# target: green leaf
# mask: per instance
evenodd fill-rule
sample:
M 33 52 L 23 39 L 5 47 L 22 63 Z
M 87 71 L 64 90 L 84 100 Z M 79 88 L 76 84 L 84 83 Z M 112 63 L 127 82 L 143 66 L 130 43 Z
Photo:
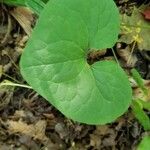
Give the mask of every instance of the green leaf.
M 0 2 L 7 3 L 5 4 L 12 5 L 21 6 L 25 6 L 26 4 L 26 0 L 0 0 Z
M 149 50 L 150 50 L 150 37 L 149 39 L 150 31 L 150 23 L 144 19 L 144 18 L 141 13 L 138 9 L 134 8 L 134 10 L 131 16 L 127 16 L 126 14 L 122 15 L 122 35 L 120 39 L 121 42 L 126 42 L 124 43 L 130 44 L 135 41 L 137 42 L 139 49 L 144 50 L 142 49 Z
M 45 7 L 45 3 L 41 0 L 26 0 L 26 6 L 30 8 L 32 11 L 33 9 L 33 13 L 34 12 L 39 15 L 40 15 L 40 14 L 44 8 Z
M 50 0 L 43 11 L 25 50 L 22 56 L 20 66 L 22 75 L 32 87 L 65 115 L 73 120 L 89 124 L 104 124 L 113 121 L 126 111 L 131 101 L 131 89 L 127 77 L 121 68 L 113 61 L 104 61 L 98 62 L 90 66 L 86 61 L 89 50 L 101 50 L 108 47 L 112 47 L 116 42 L 119 30 L 119 16 L 117 8 L 112 0 L 78 0 L 74 1 L 66 0 Z
M 32 10 L 34 10 L 32 11 L 39 15 L 41 13 L 45 6 L 45 3 L 41 0 L 0 0 L 1 1 L 9 5 L 20 6 L 24 6 L 28 7 Z
M 144 101 L 140 99 L 138 100 L 139 102 L 143 107 L 143 108 L 148 110 L 149 112 L 150 110 L 150 102 L 148 101 Z
M 132 69 L 131 71 L 133 79 L 135 80 L 138 85 L 142 90 L 145 95 L 148 95 L 148 91 L 145 86 L 143 80 L 141 76 L 136 69 Z
M 149 150 L 150 148 L 150 136 L 145 136 L 140 143 L 137 149 L 138 150 Z
M 41 0 L 45 3 L 46 3 L 50 0 Z
M 140 102 L 137 101 L 139 100 L 134 100 L 132 103 L 132 109 L 133 113 L 135 116 L 139 121 L 144 128 L 144 130 L 150 130 L 150 120 L 148 115 L 143 111 L 143 107 Z

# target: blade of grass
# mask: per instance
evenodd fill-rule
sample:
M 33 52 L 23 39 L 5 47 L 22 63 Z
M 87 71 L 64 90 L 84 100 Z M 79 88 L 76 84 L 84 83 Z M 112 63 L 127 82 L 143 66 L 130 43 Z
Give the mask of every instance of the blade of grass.
M 140 99 L 138 100 L 139 102 L 143 107 L 145 109 L 149 111 L 150 111 L 150 102 L 148 100 L 147 102 Z
M 139 100 L 133 100 L 132 102 L 132 106 L 131 104 L 132 111 L 135 116 L 143 127 L 145 131 L 146 130 L 150 130 L 150 120 L 147 114 L 143 111 L 143 107 L 141 105 L 138 101 Z
M 19 6 L 25 6 L 26 4 L 26 0 L 0 0 L 0 2 L 10 5 Z
M 26 0 L 26 6 L 30 8 L 32 10 L 37 14 L 40 15 L 40 14 L 44 8 L 46 4 L 41 0 Z
M 145 86 L 143 82 L 142 78 L 136 69 L 132 69 L 131 71 L 132 75 L 133 78 L 141 89 L 146 96 L 148 93 L 148 91 Z

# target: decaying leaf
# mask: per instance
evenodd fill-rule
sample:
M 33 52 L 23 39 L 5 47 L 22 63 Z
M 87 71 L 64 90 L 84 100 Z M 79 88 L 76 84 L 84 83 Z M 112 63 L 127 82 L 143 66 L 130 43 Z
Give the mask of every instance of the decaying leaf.
M 0 81 L 0 110 L 4 110 L 2 109 L 6 108 L 10 101 L 13 95 L 14 89 L 14 87 L 2 86 L 1 85 L 6 81 L 2 81 L 1 83 Z
M 136 62 L 138 61 L 137 56 L 131 53 L 131 49 L 130 46 L 125 47 L 127 48 L 122 49 L 118 49 L 117 52 L 118 54 L 122 59 L 125 63 L 124 67 L 125 66 L 128 67 L 132 67 L 131 68 L 135 66 Z
M 126 14 L 122 15 L 122 20 L 121 35 L 122 33 L 120 40 L 122 42 L 126 42 L 124 43 L 131 44 L 132 42 L 136 42 L 140 50 L 146 49 L 144 50 L 150 50 L 150 23 L 144 19 L 143 15 L 141 13 L 138 9 L 134 8 L 134 10 L 132 14 L 132 16 L 127 16 Z
M 33 137 L 35 139 L 37 139 L 43 141 L 47 141 L 48 139 L 45 134 L 46 125 L 46 121 L 42 120 L 41 120 L 34 124 L 28 124 L 24 122 L 19 120 L 20 121 L 16 121 L 8 120 L 7 122 L 8 126 L 8 130 L 12 133 L 19 133 L 27 135 Z
M 10 10 L 11 15 L 15 18 L 24 30 L 28 36 L 29 35 L 30 35 L 32 31 L 32 29 L 31 25 L 33 21 L 33 12 L 27 8 L 23 7 L 18 7 L 16 8 L 11 11 Z
M 143 80 L 144 85 L 147 90 L 147 94 L 146 96 L 140 87 L 138 87 L 138 86 L 136 82 L 135 82 L 133 78 L 129 78 L 131 86 L 132 86 L 133 92 L 133 99 L 141 99 L 145 101 L 150 101 L 150 80 Z
M 141 13 L 144 15 L 144 16 L 146 20 L 150 20 L 150 7 L 146 9 Z

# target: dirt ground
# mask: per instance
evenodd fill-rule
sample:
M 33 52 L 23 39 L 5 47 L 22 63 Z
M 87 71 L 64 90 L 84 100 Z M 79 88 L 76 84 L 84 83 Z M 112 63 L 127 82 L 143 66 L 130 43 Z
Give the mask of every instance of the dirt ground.
M 77 123 L 70 120 L 65 117 L 49 103 L 34 91 L 27 88 L 7 86 L 0 87 L 0 150 L 134 150 L 145 133 L 142 127 L 135 118 L 131 112 L 130 108 L 123 116 L 117 119 L 114 123 L 105 125 L 95 126 L 91 126 Z M 0 82 L 9 81 L 20 84 L 26 84 L 19 71 L 19 60 L 28 39 L 31 33 L 37 18 L 33 13 L 26 9 L 22 8 L 11 8 L 4 5 L 0 5 Z M 133 65 L 127 67 L 135 67 L 146 81 L 150 79 L 150 51 L 139 51 L 137 46 L 134 51 L 134 55 L 137 59 L 135 63 L 133 58 Z M 121 13 L 131 13 L 134 6 L 140 5 L 143 1 L 135 1 L 125 2 L 125 0 L 119 0 L 116 2 Z M 124 59 L 119 56 L 118 49 L 123 49 L 129 45 L 118 43 L 115 47 L 117 55 L 120 59 Z M 107 53 L 108 57 L 113 57 L 113 53 Z M 150 114 L 150 112 L 146 113 Z

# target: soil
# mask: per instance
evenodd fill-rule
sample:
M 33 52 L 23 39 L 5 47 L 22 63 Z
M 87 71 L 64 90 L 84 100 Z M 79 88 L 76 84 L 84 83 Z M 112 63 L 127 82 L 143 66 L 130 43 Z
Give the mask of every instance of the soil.
M 95 126 L 91 126 L 74 122 L 65 117 L 49 103 L 34 91 L 31 89 L 18 87 L 4 86 L 0 88 L 0 150 L 134 150 L 139 142 L 145 134 L 148 134 L 134 117 L 130 108 L 126 113 L 111 124 Z M 20 84 L 26 84 L 19 71 L 19 60 L 28 39 L 28 35 L 32 32 L 30 28 L 34 26 L 37 17 L 29 11 L 20 10 L 24 13 L 25 19 L 30 20 L 24 27 L 17 14 L 21 11 L 14 8 L 3 5 L 0 5 L 0 82 L 9 81 Z M 120 52 L 129 46 L 123 43 L 117 43 L 114 49 L 119 60 L 122 64 L 122 66 L 125 70 L 129 70 L 134 67 L 139 71 L 144 80 L 150 80 L 150 53 L 143 50 L 142 52 L 135 48 L 134 55 L 137 59 L 135 63 L 133 59 L 130 65 L 125 64 L 126 57 L 122 56 Z M 118 0 L 117 3 L 120 13 L 124 13 L 131 14 L 133 6 L 141 5 L 142 2 L 148 5 L 149 1 L 138 1 Z M 88 59 L 92 63 L 101 59 L 114 59 L 113 52 L 105 50 L 101 53 L 91 54 Z

